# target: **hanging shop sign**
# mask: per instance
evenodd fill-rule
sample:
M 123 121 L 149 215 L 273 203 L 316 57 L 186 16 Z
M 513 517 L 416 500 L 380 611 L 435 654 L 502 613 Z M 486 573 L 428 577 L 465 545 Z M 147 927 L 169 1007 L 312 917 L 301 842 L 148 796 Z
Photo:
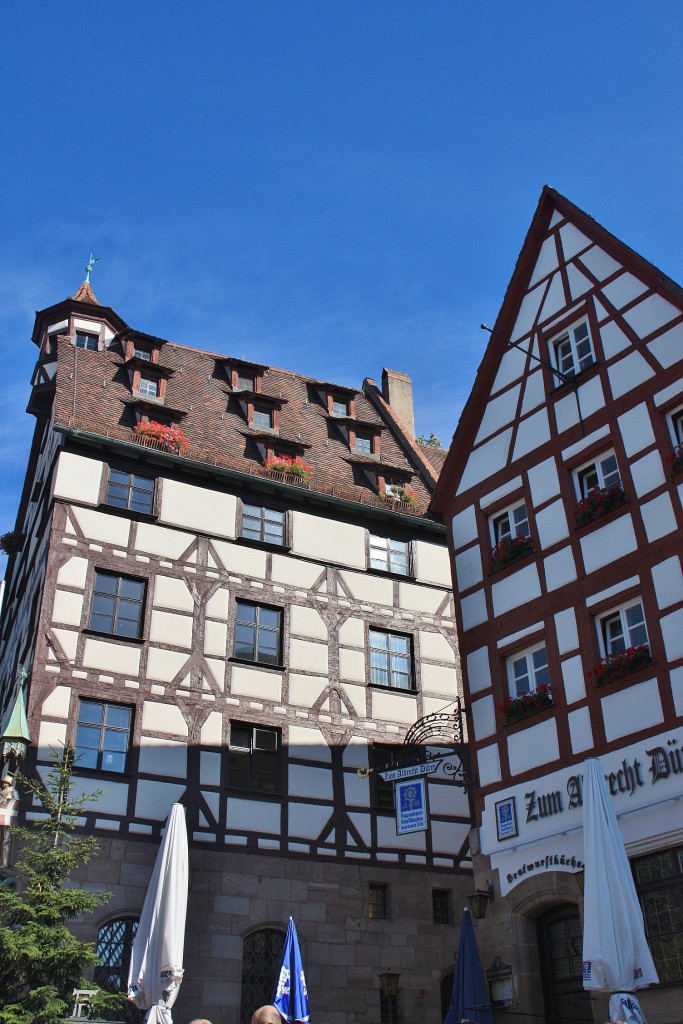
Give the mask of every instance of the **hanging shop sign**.
M 412 779 L 396 781 L 394 787 L 396 818 L 396 830 L 398 835 L 420 831 L 426 831 L 428 826 L 426 783 L 424 778 L 414 778 Z

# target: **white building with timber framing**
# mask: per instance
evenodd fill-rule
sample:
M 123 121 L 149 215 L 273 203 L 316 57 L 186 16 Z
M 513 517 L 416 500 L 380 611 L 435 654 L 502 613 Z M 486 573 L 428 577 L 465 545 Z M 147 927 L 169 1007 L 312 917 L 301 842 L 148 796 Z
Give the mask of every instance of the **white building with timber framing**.
M 381 390 L 369 379 L 357 390 L 241 359 L 194 349 L 133 330 L 85 284 L 75 296 L 37 313 L 33 340 L 39 352 L 28 406 L 37 423 L 6 576 L 0 673 L 2 712 L 7 723 L 24 673 L 31 743 L 26 769 L 46 773 L 52 747 L 75 745 L 79 790 L 104 792 L 88 809 L 85 826 L 99 837 L 100 852 L 83 879 L 114 894 L 99 916 L 74 926 L 97 944 L 103 963 L 95 984 L 125 985 L 125 961 L 167 814 L 174 800 L 186 806 L 190 840 L 190 889 L 184 982 L 175 1012 L 180 1020 L 204 1014 L 216 1024 L 248 1022 L 255 1007 L 271 999 L 288 917 L 296 918 L 314 1019 L 332 1024 L 439 1024 L 443 1015 L 441 988 L 448 997 L 462 896 L 472 885 L 469 799 L 445 769 L 428 777 L 429 831 L 397 835 L 390 787 L 376 775 L 416 722 L 455 707 L 459 691 L 458 655 L 445 528 L 428 509 L 444 453 L 414 442 L 411 381 L 403 374 L 385 370 Z M 448 753 L 455 734 L 441 732 L 430 739 Z M 381 990 L 381 977 L 399 974 L 398 991 Z M 25 821 L 40 811 L 23 800 Z
M 600 757 L 642 902 L 649 939 L 662 984 L 639 995 L 649 1024 L 680 1022 L 683 1003 L 683 578 L 681 568 L 683 513 L 683 289 L 555 191 L 544 188 L 438 485 L 436 504 L 447 524 L 457 600 L 456 607 L 469 733 L 477 777 L 473 849 L 477 889 L 494 891 L 476 931 L 484 964 L 509 967 L 509 1007 L 499 1020 L 563 1022 L 606 1019 L 606 1002 L 585 998 L 581 986 L 582 895 L 577 876 L 582 860 L 581 770 L 585 757 Z

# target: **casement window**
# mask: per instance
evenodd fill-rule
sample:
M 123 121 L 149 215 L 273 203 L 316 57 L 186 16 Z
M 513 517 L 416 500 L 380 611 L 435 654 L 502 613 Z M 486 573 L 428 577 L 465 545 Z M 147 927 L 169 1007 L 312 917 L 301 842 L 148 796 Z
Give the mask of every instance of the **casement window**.
M 521 501 L 500 512 L 490 518 L 491 539 L 494 546 L 501 542 L 518 536 L 529 537 L 530 533 L 529 522 L 525 502 Z
M 151 377 L 141 374 L 140 377 L 138 389 L 138 393 L 147 397 L 151 397 L 155 398 L 159 397 L 160 391 L 160 383 L 158 378 Z
M 263 543 L 284 546 L 286 541 L 286 512 L 278 511 L 264 507 L 244 503 L 243 508 L 241 534 L 243 538 Z
M 143 475 L 110 469 L 106 499 L 106 504 L 135 512 L 151 514 L 153 510 L 154 492 L 154 480 Z
M 369 542 L 370 552 L 370 565 L 372 569 L 402 575 L 408 575 L 410 571 L 410 545 L 408 541 L 402 541 L 370 534 Z
M 661 983 L 680 982 L 683 978 L 683 846 L 665 850 L 635 859 L 632 864 L 638 895 L 642 908 L 648 942 Z
M 676 445 L 683 444 L 683 408 L 677 410 L 671 414 L 670 419 L 674 441 Z
M 243 391 L 254 391 L 255 381 L 253 375 L 249 375 L 238 371 L 236 382 L 236 390 Z
M 75 337 L 75 347 L 85 349 L 91 351 L 97 351 L 99 347 L 99 335 L 78 331 Z
M 403 1000 L 402 989 L 397 987 L 395 991 L 385 991 L 380 987 L 380 1024 L 402 1024 L 403 1020 Z
M 360 454 L 373 455 L 373 437 L 369 434 L 357 431 L 355 437 L 355 451 Z
M 134 357 L 142 361 L 152 362 L 152 350 L 148 347 L 136 343 L 134 346 L 133 353 Z
M 347 417 L 349 413 L 349 405 L 347 400 L 337 395 L 332 395 L 331 411 L 334 416 Z
M 405 486 L 405 482 L 394 477 L 385 477 L 385 493 L 391 497 L 400 498 L 403 494 Z
M 370 882 L 368 885 L 368 918 L 375 920 L 387 920 L 389 917 L 390 904 L 389 903 L 389 886 L 381 883 Z
M 642 604 L 639 599 L 601 616 L 599 622 L 601 644 L 604 655 L 619 654 L 628 648 L 632 648 L 649 645 L 648 637 Z
M 140 638 L 142 630 L 146 584 L 144 580 L 96 570 L 90 615 L 89 628 L 96 631 L 129 638 Z
M 550 687 L 550 679 L 548 667 L 548 659 L 545 645 L 540 644 L 517 653 L 509 657 L 506 662 L 508 682 L 510 696 L 514 699 L 536 691 L 540 687 Z
M 269 430 L 273 428 L 273 417 L 272 410 L 263 406 L 255 405 L 253 411 L 252 427 L 260 429 L 265 429 Z
M 375 743 L 369 748 L 371 761 L 371 783 L 372 803 L 375 809 L 381 811 L 394 811 L 394 786 L 393 781 L 386 781 L 379 775 L 382 771 L 397 767 L 398 761 L 398 756 L 405 753 L 405 748 L 401 745 Z
M 595 358 L 587 320 L 583 320 L 571 327 L 560 336 L 552 340 L 551 349 L 556 368 L 567 377 L 572 377 L 584 370 L 594 363 Z
M 96 948 L 98 964 L 94 969 L 94 984 L 109 993 L 126 992 L 132 947 L 140 919 L 133 916 L 124 916 L 107 922 L 98 929 Z
M 233 654 L 236 659 L 267 665 L 281 665 L 281 648 L 282 610 L 280 609 L 237 600 Z
M 282 962 L 285 937 L 285 931 L 273 928 L 261 928 L 245 935 L 242 945 L 240 1005 L 240 1014 L 236 1024 L 250 1024 L 255 1007 L 271 1004 L 273 997 L 273 982 L 279 975 Z
M 132 708 L 83 698 L 79 702 L 79 708 L 74 747 L 77 767 L 120 773 L 125 773 L 129 746 L 132 718 Z
M 432 889 L 432 901 L 433 923 L 439 925 L 451 925 L 453 922 L 452 899 L 452 894 L 451 890 L 437 889 Z
M 404 635 L 370 628 L 369 635 L 371 674 L 372 684 L 388 688 L 409 691 L 414 690 L 411 637 Z
M 621 488 L 621 478 L 616 456 L 614 451 L 610 451 L 575 470 L 575 476 L 579 498 L 585 498 L 594 488 L 607 489 L 615 486 Z
M 237 722 L 231 722 L 230 729 L 229 756 L 229 787 L 246 791 L 264 793 L 275 793 L 279 791 L 279 763 L 281 742 L 279 730 Z

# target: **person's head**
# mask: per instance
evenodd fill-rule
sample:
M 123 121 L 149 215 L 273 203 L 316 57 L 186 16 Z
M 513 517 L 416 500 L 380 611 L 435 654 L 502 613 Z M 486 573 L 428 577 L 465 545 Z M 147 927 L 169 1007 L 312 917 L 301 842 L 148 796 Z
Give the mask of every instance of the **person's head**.
M 264 1005 L 255 1011 L 251 1019 L 251 1024 L 283 1024 L 281 1016 L 277 1008 L 273 1005 Z
M 190 1022 L 190 1024 L 210 1024 L 212 1023 L 208 1020 L 204 1018 L 198 1018 Z

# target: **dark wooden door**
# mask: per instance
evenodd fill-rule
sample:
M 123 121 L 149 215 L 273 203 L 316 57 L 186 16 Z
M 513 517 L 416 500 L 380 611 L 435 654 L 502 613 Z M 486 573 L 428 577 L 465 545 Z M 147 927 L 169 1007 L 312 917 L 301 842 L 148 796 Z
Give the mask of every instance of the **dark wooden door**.
M 538 937 L 546 1020 L 547 1024 L 579 1024 L 593 1021 L 590 997 L 582 988 L 582 929 L 578 909 L 572 905 L 559 905 L 544 913 L 537 921 Z

